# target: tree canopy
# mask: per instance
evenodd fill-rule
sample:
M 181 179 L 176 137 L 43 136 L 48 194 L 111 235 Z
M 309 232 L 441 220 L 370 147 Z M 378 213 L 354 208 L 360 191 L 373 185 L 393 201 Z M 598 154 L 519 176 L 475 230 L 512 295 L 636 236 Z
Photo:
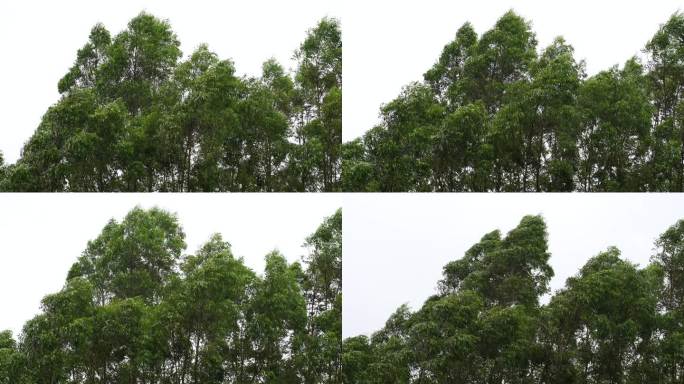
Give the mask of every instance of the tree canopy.
M 381 123 L 360 137 L 343 145 L 343 189 L 349 191 L 684 191 L 684 15 L 676 12 L 653 36 L 644 49 L 648 58 L 645 64 L 633 56 L 621 67 L 615 66 L 587 78 L 584 62 L 575 59 L 573 48 L 561 36 L 540 51 L 530 23 L 510 10 L 498 20 L 493 28 L 479 36 L 470 23 L 464 24 L 443 50 L 438 60 L 423 76 L 423 81 L 409 84 L 398 97 L 381 107 Z
M 195 384 L 238 383 L 341 383 L 341 234 L 342 214 L 340 209 L 325 220 L 305 242 L 308 252 L 301 262 L 290 263 L 276 250 L 265 256 L 265 273 L 258 275 L 232 253 L 231 245 L 216 233 L 192 255 L 184 255 L 185 235 L 176 216 L 157 208 L 146 210 L 135 208 L 120 222 L 111 220 L 72 266 L 62 290 L 42 299 L 42 312 L 26 323 L 17 343 L 9 331 L 0 332 L 0 384 L 103 383 Z
M 540 298 L 549 291 L 548 283 L 554 272 L 550 266 L 545 222 L 540 216 L 525 216 L 517 227 L 504 236 L 497 230 L 487 234 L 460 259 L 448 263 L 444 268 L 438 292 L 426 300 L 422 307 L 413 313 L 405 304 L 391 315 L 384 327 L 368 337 L 363 335 L 345 339 L 343 343 L 343 376 L 345 384 L 450 383 L 456 384 L 499 383 L 607 383 L 618 384 L 641 383 L 681 383 L 684 377 L 684 220 L 680 220 L 659 237 L 649 265 L 640 267 L 621 258 L 618 248 L 611 247 L 589 259 L 577 274 L 567 279 L 565 287 L 552 294 L 547 304 L 540 304 Z
M 26 143 L 16 164 L 4 165 L 0 156 L 0 191 L 334 191 L 340 188 L 341 105 L 342 43 L 338 20 L 325 18 L 309 31 L 304 41 L 294 54 L 298 66 L 290 75 L 274 58 L 264 62 L 261 77 L 238 77 L 233 62 L 219 57 L 203 44 L 183 61 L 179 41 L 168 22 L 142 12 L 129 22 L 125 30 L 114 36 L 101 23 L 94 26 L 86 43 L 77 53 L 75 63 L 58 83 L 60 100 L 48 109 L 36 131 Z

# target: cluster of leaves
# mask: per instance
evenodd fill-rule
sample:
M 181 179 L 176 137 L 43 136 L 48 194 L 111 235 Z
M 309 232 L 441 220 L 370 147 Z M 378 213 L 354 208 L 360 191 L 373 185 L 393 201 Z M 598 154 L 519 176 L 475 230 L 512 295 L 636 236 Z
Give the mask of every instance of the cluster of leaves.
M 62 290 L 42 299 L 42 313 L 26 323 L 18 344 L 7 331 L 0 334 L 0 384 L 97 383 L 194 383 L 341 383 L 341 211 L 326 219 L 305 243 L 310 251 L 303 264 L 297 262 L 290 264 L 276 251 L 266 255 L 265 274 L 257 275 L 232 254 L 230 244 L 215 234 L 193 255 L 181 256 L 185 247 L 184 234 L 175 216 L 158 209 L 144 210 L 136 207 L 120 222 L 110 221 L 96 239 L 90 242 L 82 255 L 72 267 Z
M 676 13 L 655 34 L 644 48 L 650 59 L 645 66 L 634 56 L 622 68 L 614 67 L 587 78 L 583 62 L 574 60 L 572 47 L 559 37 L 538 54 L 536 39 L 529 22 L 509 11 L 488 31 L 479 37 L 468 22 L 459 29 L 454 40 L 445 46 L 437 63 L 424 74 L 424 81 L 406 86 L 401 95 L 381 108 L 382 122 L 360 138 L 343 145 L 343 190 L 351 191 L 684 191 L 684 14 Z
M 339 190 L 341 133 L 341 83 L 342 47 L 339 23 L 333 19 L 323 19 L 311 30 L 295 54 L 299 66 L 291 76 L 273 59 L 265 61 L 261 78 L 237 77 L 231 60 L 221 60 L 203 44 L 183 62 L 179 42 L 167 22 L 143 13 L 130 21 L 126 30 L 113 37 L 101 23 L 93 27 L 89 40 L 79 51 L 74 65 L 58 84 L 61 99 L 47 111 L 36 131 L 26 144 L 17 163 L 4 166 L 0 157 L 0 190 L 19 191 L 331 191 Z
M 540 216 L 526 216 L 505 238 L 497 231 L 487 234 L 459 260 L 448 263 L 444 268 L 438 294 L 430 297 L 418 311 L 412 312 L 403 305 L 389 319 L 384 328 L 369 337 L 361 336 L 345 339 L 343 345 L 343 379 L 345 383 L 385 384 L 418 383 L 521 383 L 614 383 L 681 383 L 684 378 L 684 219 L 671 227 L 656 240 L 657 251 L 649 265 L 642 269 L 620 258 L 619 250 L 612 247 L 590 259 L 577 275 L 568 279 L 564 288 L 555 293 L 547 305 L 539 305 L 539 299 L 548 289 L 549 280 L 553 275 L 548 259 L 545 223 Z

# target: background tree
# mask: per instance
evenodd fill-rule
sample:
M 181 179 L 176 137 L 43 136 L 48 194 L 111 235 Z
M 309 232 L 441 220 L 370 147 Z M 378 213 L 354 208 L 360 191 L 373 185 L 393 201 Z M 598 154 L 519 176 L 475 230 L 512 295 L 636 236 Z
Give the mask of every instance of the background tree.
M 17 383 L 21 384 L 28 383 L 25 373 L 22 369 L 25 363 L 23 360 L 24 356 L 19 352 L 17 344 L 13 336 L 11 331 L 2 331 L 0 334 L 0 383 L 4 384 Z
M 4 160 L 4 156 L 1 150 L 0 153 L 0 191 L 4 191 L 6 189 L 5 184 L 6 182 L 7 184 L 7 176 L 8 170 Z

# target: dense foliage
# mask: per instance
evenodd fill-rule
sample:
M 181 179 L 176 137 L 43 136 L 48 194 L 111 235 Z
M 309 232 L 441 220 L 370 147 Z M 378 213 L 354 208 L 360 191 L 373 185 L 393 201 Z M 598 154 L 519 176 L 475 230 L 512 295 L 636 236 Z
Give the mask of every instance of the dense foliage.
M 36 131 L 23 148 L 21 157 L 16 164 L 4 166 L 0 157 L 0 190 L 13 191 L 333 191 L 339 189 L 341 131 L 341 85 L 342 47 L 339 23 L 333 19 L 323 19 L 310 31 L 294 56 L 299 64 L 291 76 L 273 58 L 263 63 L 263 74 L 259 78 L 237 77 L 232 61 L 220 59 L 203 44 L 182 62 L 179 41 L 167 22 L 143 13 L 130 21 L 126 29 L 113 37 L 101 23 L 93 28 L 87 43 L 78 51 L 74 65 L 58 83 L 61 99 L 47 111 Z
M 136 207 L 120 222 L 110 221 L 95 240 L 90 241 L 82 255 L 71 268 L 62 291 L 43 298 L 42 313 L 27 322 L 17 344 L 10 332 L 0 332 L 0 384 L 44 384 L 67 383 L 80 384 L 147 383 L 151 384 L 252 383 L 341 383 L 341 210 L 326 219 L 306 241 L 309 253 L 302 262 L 289 263 L 277 250 L 267 255 L 264 275 L 257 275 L 231 252 L 231 246 L 216 233 L 193 255 L 182 255 L 185 246 L 184 233 L 175 216 L 159 209 L 143 210 Z
M 368 131 L 363 137 L 343 145 L 343 189 L 350 191 L 684 191 L 684 14 L 676 13 L 657 32 L 644 48 L 649 60 L 644 65 L 634 56 L 620 68 L 616 66 L 587 78 L 583 63 L 573 58 L 573 48 L 560 37 L 540 52 L 529 22 L 510 11 L 500 18 L 492 29 L 479 36 L 468 22 L 459 29 L 454 40 L 445 46 L 439 59 L 425 74 L 423 82 L 410 84 L 399 96 L 381 108 L 381 124 Z
M 438 293 L 428 299 L 418 311 L 412 312 L 405 306 L 400 307 L 372 337 L 360 336 L 345 339 L 343 346 L 343 381 L 350 384 L 448 383 L 452 384 L 537 383 L 609 383 L 613 384 L 642 383 L 674 384 L 684 382 L 684 219 L 678 222 L 659 237 L 651 263 L 642 268 L 620 258 L 619 250 L 612 247 L 588 260 L 578 273 L 566 281 L 566 286 L 553 295 L 548 304 L 540 305 L 539 298 L 549 290 L 548 283 L 554 272 L 548 264 L 546 225 L 540 216 L 525 216 L 517 227 L 504 236 L 498 231 L 488 233 L 460 259 L 449 263 L 444 267 Z

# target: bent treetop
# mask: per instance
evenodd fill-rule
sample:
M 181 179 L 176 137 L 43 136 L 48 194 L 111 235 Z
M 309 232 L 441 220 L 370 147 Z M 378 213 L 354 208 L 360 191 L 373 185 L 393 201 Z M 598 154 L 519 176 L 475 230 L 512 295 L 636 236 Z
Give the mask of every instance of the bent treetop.
M 684 220 L 678 221 L 655 241 L 656 249 L 648 265 L 640 267 L 621 258 L 618 248 L 611 247 L 589 259 L 576 275 L 567 279 L 565 287 L 553 293 L 548 304 L 540 304 L 540 298 L 549 291 L 549 281 L 554 273 L 550 265 L 545 221 L 539 216 L 527 216 L 504 237 L 498 230 L 486 234 L 459 259 L 445 264 L 438 292 L 427 299 L 421 308 L 413 313 L 405 304 L 389 317 L 384 327 L 369 337 L 364 335 L 345 339 L 343 346 L 343 381 L 350 384 L 411 383 L 440 383 L 463 384 L 494 383 L 680 383 L 684 377 Z

